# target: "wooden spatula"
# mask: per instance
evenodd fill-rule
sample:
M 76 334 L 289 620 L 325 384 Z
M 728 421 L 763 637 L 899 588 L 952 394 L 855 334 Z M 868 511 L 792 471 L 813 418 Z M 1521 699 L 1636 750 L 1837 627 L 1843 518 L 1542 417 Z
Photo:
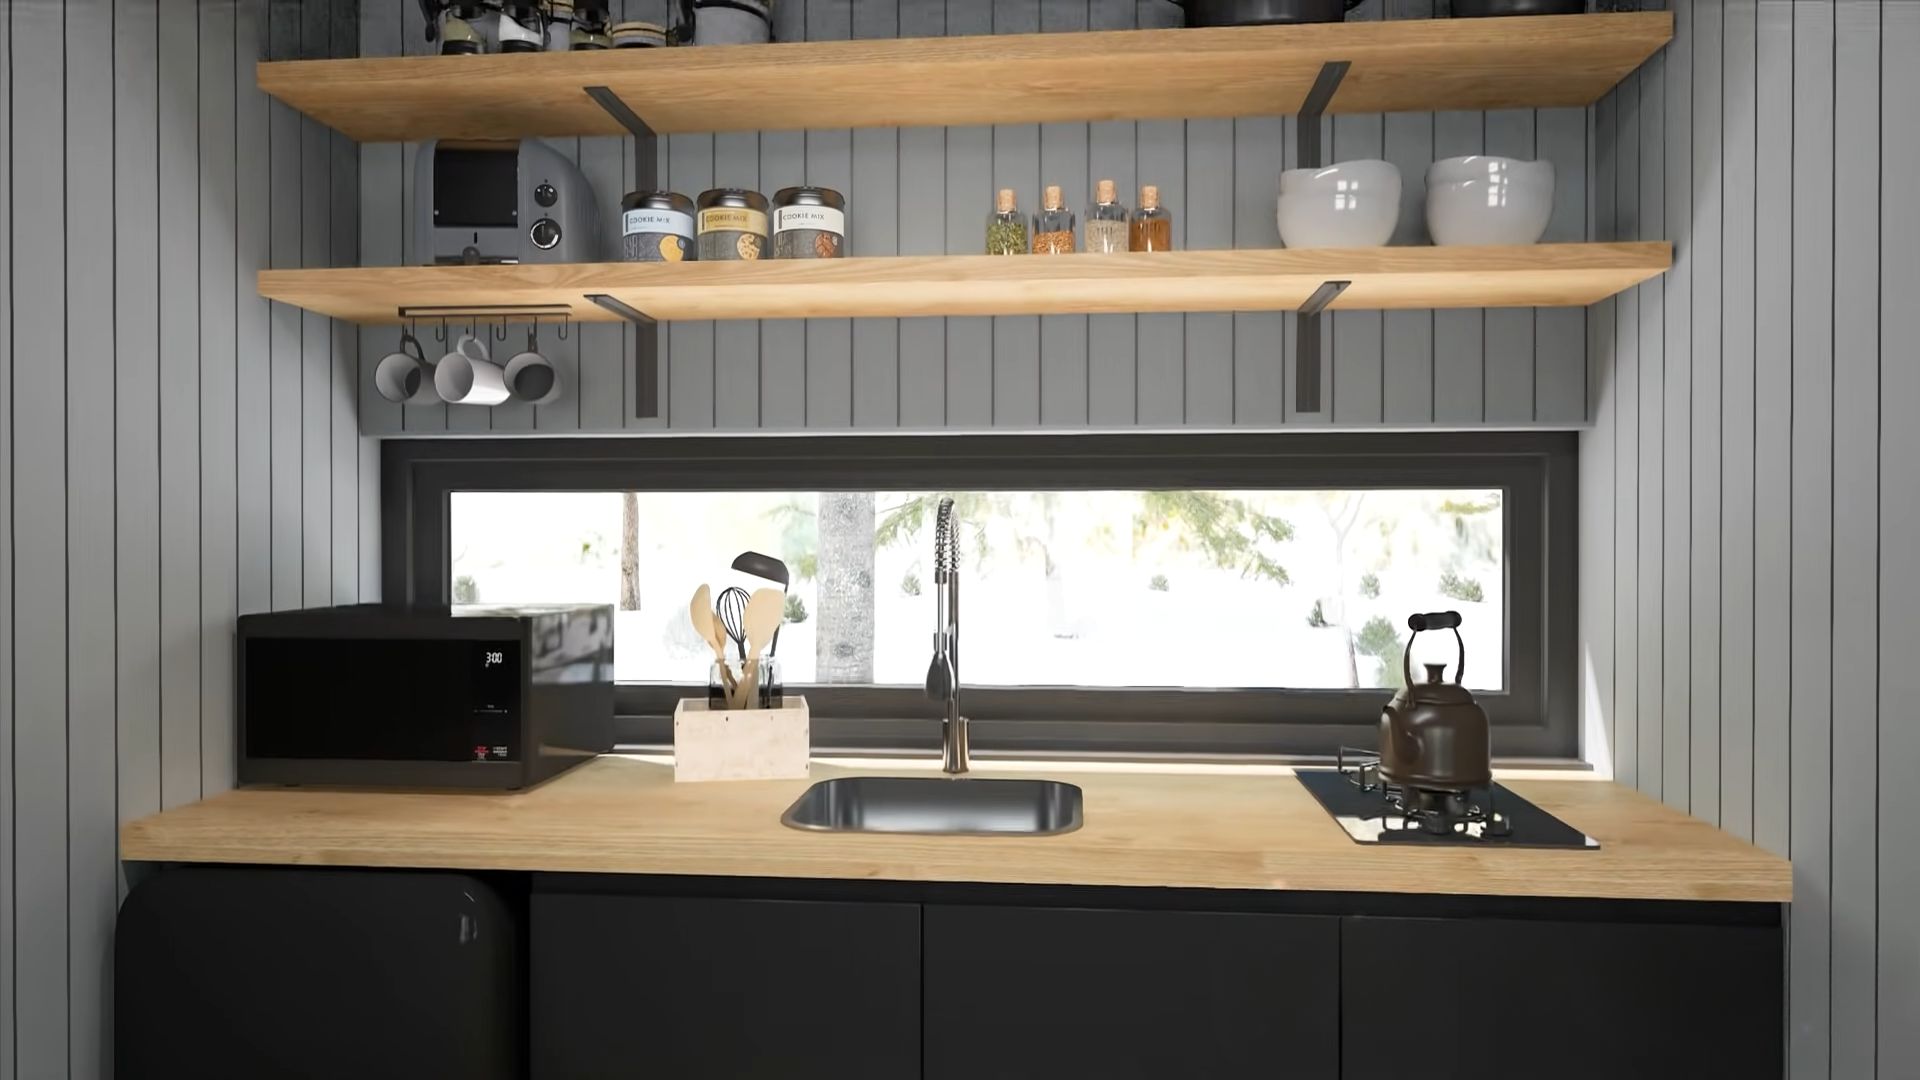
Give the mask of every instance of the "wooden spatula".
M 759 657 L 780 627 L 784 612 L 784 594 L 778 589 L 761 589 L 755 591 L 749 599 L 744 616 L 744 627 L 748 645 L 747 673 L 744 680 L 748 689 L 748 708 L 757 698 L 759 671 Z

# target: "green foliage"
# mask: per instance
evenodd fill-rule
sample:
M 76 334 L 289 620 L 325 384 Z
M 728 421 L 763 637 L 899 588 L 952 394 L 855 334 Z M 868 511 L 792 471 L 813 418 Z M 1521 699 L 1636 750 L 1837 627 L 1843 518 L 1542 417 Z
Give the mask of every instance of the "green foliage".
M 1439 513 L 1457 516 L 1473 516 L 1500 509 L 1500 495 L 1496 491 L 1487 501 L 1457 500 L 1449 499 L 1443 501 L 1438 509 Z
M 1381 592 L 1381 585 L 1377 574 L 1369 572 L 1360 577 L 1359 590 L 1362 596 L 1368 599 L 1378 599 Z
M 1450 598 L 1464 602 L 1480 603 L 1485 601 L 1484 590 L 1480 582 L 1472 578 L 1462 576 L 1447 570 L 1441 576 L 1438 586 L 1439 591 Z
M 1013 499 L 1004 494 L 972 492 L 933 492 L 910 498 L 882 512 L 875 526 L 874 541 L 876 549 L 912 542 L 925 530 L 929 532 L 925 542 L 931 543 L 930 531 L 941 498 L 953 498 L 954 504 L 953 516 L 963 535 L 971 533 L 975 541 L 973 557 L 985 562 L 992 550 L 985 522 L 1013 517 Z M 1021 547 L 1026 548 L 1031 538 L 1022 537 Z
M 765 517 L 781 526 L 780 546 L 782 559 L 796 578 L 803 580 L 812 580 L 818 577 L 818 511 L 805 499 L 791 498 L 766 512 Z
M 1290 583 L 1288 572 L 1267 547 L 1290 540 L 1294 529 L 1285 519 L 1258 511 L 1243 500 L 1215 492 L 1158 490 L 1141 493 L 1141 508 L 1134 518 L 1135 547 L 1155 534 L 1174 533 L 1180 550 L 1200 550 L 1217 568 L 1238 570 L 1243 577 L 1262 579 L 1282 586 Z
M 809 616 L 808 610 L 799 595 L 789 593 L 785 598 L 783 617 L 785 622 L 791 624 L 800 624 L 806 622 Z
M 1395 688 L 1402 686 L 1404 681 L 1400 662 L 1404 643 L 1395 624 L 1383 616 L 1375 616 L 1367 621 L 1355 639 L 1355 646 L 1360 653 L 1377 658 L 1380 662 L 1383 685 Z
M 453 599 L 454 603 L 469 604 L 479 602 L 479 592 L 476 580 L 470 575 L 461 575 L 456 577 L 453 583 Z
M 1306 620 L 1309 627 L 1317 629 L 1325 628 L 1330 625 L 1325 615 L 1322 601 L 1317 598 Z
M 1154 574 L 1151 579 L 1148 586 L 1150 590 L 1158 592 L 1168 592 L 1170 588 L 1170 584 L 1166 575 L 1162 574 Z
M 923 588 L 922 582 L 918 574 L 912 571 L 908 571 L 904 574 L 900 584 L 900 589 L 903 595 L 910 596 L 921 596 Z

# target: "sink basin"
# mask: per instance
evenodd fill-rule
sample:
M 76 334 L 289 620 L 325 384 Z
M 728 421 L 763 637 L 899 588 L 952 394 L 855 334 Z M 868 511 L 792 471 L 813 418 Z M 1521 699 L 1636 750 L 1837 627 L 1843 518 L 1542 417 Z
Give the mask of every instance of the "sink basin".
M 1076 785 L 1047 780 L 955 778 L 944 777 L 843 777 L 812 784 L 782 817 L 783 824 L 803 830 L 976 835 L 1048 835 L 1069 832 L 1082 825 L 1082 791 Z

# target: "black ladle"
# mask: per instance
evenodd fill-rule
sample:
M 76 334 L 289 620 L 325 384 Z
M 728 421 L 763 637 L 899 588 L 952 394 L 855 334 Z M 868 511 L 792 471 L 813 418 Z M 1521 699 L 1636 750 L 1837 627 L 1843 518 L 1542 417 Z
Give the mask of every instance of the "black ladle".
M 732 564 L 733 570 L 748 574 L 780 584 L 783 594 L 788 592 L 790 577 L 789 568 L 781 559 L 748 550 L 737 557 Z M 777 627 L 769 648 L 769 656 L 776 655 L 779 638 L 779 631 Z

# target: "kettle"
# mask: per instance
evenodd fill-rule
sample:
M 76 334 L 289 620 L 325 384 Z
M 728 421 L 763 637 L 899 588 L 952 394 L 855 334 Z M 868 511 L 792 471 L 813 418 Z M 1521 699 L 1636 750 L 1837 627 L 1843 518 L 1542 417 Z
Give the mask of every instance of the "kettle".
M 1462 791 L 1491 782 L 1489 719 L 1460 681 L 1464 678 L 1464 643 L 1459 634 L 1460 613 L 1447 612 L 1410 615 L 1408 625 L 1413 632 L 1403 654 L 1404 685 L 1382 711 L 1379 730 L 1380 775 L 1385 781 L 1405 787 L 1445 791 Z M 1425 664 L 1428 681 L 1416 684 L 1410 672 L 1412 641 L 1422 631 L 1452 629 L 1459 652 L 1454 681 L 1446 681 L 1444 664 Z

